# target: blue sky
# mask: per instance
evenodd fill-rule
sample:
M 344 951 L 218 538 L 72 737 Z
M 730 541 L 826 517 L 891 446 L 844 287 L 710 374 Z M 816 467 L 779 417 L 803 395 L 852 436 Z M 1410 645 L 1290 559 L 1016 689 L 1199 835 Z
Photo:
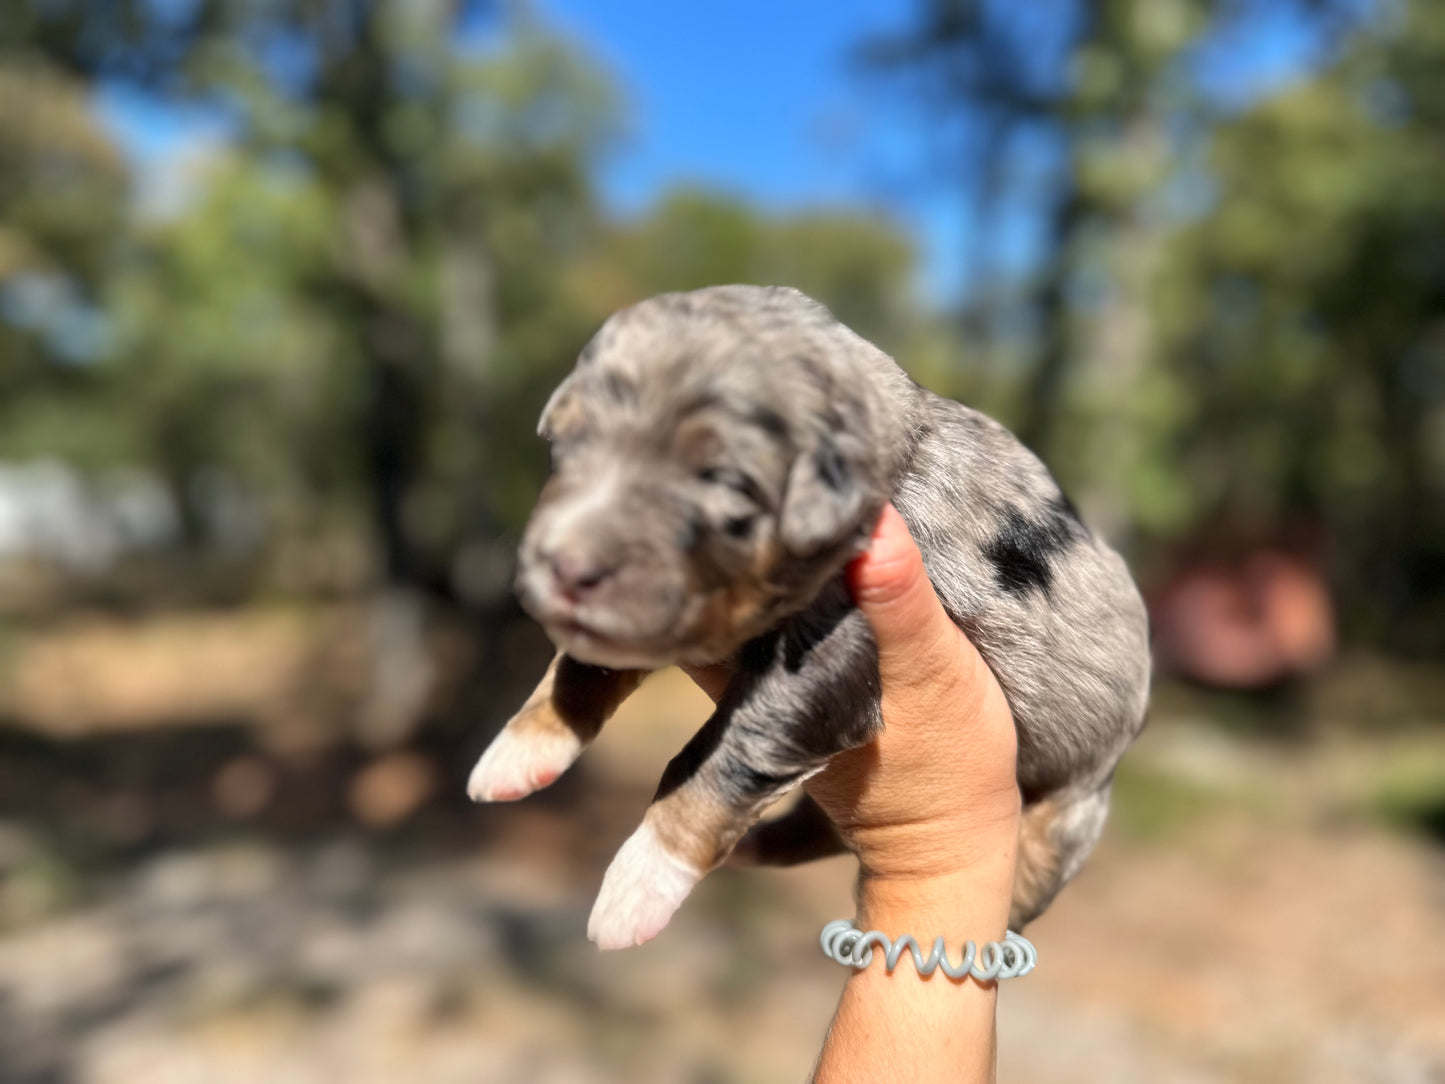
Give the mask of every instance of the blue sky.
M 606 203 L 618 214 L 635 214 L 669 186 L 688 182 L 735 192 L 773 210 L 839 204 L 883 210 L 913 234 L 927 291 L 939 298 L 957 294 L 972 223 L 960 199 L 917 169 L 927 136 L 925 119 L 894 102 L 850 63 L 851 52 L 865 37 L 899 27 L 913 7 L 902 0 L 700 0 L 537 0 L 537 12 L 603 66 L 621 87 L 629 135 L 607 161 L 600 182 Z M 1255 4 L 1260 13 L 1201 52 L 1197 71 L 1221 103 L 1238 106 L 1290 80 L 1316 60 L 1320 43 L 1281 5 Z M 116 87 L 104 87 L 96 97 L 101 115 L 148 177 L 152 200 L 164 204 L 167 179 L 178 176 L 177 161 L 225 137 L 224 126 L 204 110 L 176 110 Z M 1023 217 L 999 230 L 1004 265 L 1027 264 L 1035 231 Z
M 869 34 L 898 27 L 907 7 L 894 0 L 836 0 L 827 4 L 739 0 L 733 3 L 666 4 L 648 0 L 543 0 L 539 8 L 551 23 L 594 55 L 621 83 L 633 136 L 605 177 L 607 193 L 619 208 L 637 208 L 678 177 L 691 177 L 746 193 L 774 207 L 867 199 L 871 194 L 857 154 L 870 133 L 866 83 L 848 64 L 849 53 Z
M 925 135 L 923 118 L 881 104 L 879 89 L 851 60 L 855 50 L 867 37 L 903 27 L 911 6 L 898 0 L 832 0 L 828 3 L 737 0 L 732 3 L 661 3 L 656 0 L 540 0 L 539 11 L 553 25 L 599 60 L 619 83 L 628 119 L 628 135 L 600 178 L 608 204 L 621 213 L 635 213 L 670 186 L 686 182 L 740 194 L 773 211 L 837 204 L 882 211 L 900 222 L 916 238 L 926 281 L 943 293 L 956 277 L 955 258 L 965 227 L 956 200 L 926 184 L 916 168 L 916 150 Z

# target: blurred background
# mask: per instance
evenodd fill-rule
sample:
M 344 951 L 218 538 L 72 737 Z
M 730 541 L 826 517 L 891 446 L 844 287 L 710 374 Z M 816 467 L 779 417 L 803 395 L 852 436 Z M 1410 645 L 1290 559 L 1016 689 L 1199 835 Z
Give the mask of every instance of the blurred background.
M 0 1080 L 28 1084 L 199 1081 L 800 1081 L 810 1068 L 843 978 L 815 949 L 820 923 L 851 912 L 850 859 L 784 872 L 714 874 L 655 943 L 603 957 L 582 936 L 601 870 L 643 812 L 661 768 L 706 714 L 685 678 L 657 675 L 567 778 L 515 807 L 471 808 L 462 791 L 473 759 L 542 673 L 549 646 L 510 598 L 512 551 L 547 466 L 533 426 L 545 396 L 607 313 L 654 292 L 736 281 L 793 284 L 817 296 L 930 387 L 999 416 L 1045 457 L 1090 520 L 1127 554 L 1150 600 L 1159 672 L 1151 726 L 1120 772 L 1109 835 L 1086 871 L 1034 928 L 1040 970 L 1001 996 L 1003 1080 L 1427 1081 L 1445 1079 L 1445 13 L 1435 0 L 853 0 L 823 4 L 421 0 L 0 0 Z

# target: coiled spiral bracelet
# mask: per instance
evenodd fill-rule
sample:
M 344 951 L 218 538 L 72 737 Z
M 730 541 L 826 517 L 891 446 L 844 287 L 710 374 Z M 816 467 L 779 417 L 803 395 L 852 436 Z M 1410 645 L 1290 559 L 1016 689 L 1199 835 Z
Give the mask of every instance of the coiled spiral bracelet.
M 849 919 L 831 921 L 821 930 L 820 943 L 824 954 L 838 963 L 861 970 L 871 963 L 875 944 L 883 949 L 888 973 L 893 971 L 906 948 L 911 952 L 917 972 L 924 976 L 931 975 L 938 966 L 950 978 L 959 979 L 969 975 L 982 982 L 1023 976 L 1033 970 L 1037 961 L 1037 952 L 1033 944 L 1017 932 L 1008 931 L 1003 941 L 985 942 L 980 950 L 972 940 L 966 942 L 961 960 L 956 966 L 948 959 L 943 935 L 935 939 L 931 953 L 925 958 L 916 939 L 906 934 L 893 941 L 880 931 L 860 932 Z

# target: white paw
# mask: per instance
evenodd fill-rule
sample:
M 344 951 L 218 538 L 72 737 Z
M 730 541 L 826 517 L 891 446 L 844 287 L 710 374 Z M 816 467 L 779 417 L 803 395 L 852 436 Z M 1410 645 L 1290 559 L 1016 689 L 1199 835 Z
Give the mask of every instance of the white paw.
M 469 796 L 475 801 L 510 801 L 522 798 L 550 784 L 570 766 L 581 752 L 582 745 L 575 735 L 565 731 L 518 731 L 508 726 L 500 732 L 479 760 L 470 775 L 467 788 Z
M 693 868 L 666 850 L 650 825 L 645 820 L 621 848 L 608 869 L 588 924 L 587 936 L 603 950 L 613 950 L 639 945 L 649 940 L 662 930 L 704 872 Z

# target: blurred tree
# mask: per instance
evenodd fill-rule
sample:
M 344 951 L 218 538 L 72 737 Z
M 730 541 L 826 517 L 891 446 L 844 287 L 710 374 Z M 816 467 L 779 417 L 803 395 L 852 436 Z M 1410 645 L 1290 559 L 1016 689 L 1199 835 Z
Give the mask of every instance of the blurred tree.
M 502 20 L 475 4 L 393 4 L 312 0 L 260 4 L 209 0 L 174 11 L 154 5 L 103 7 L 9 2 L 7 52 L 82 78 L 120 79 L 164 100 L 206 104 L 231 135 L 199 165 L 189 200 L 156 221 L 120 221 L 124 188 L 111 199 L 112 225 L 82 234 L 121 233 L 123 255 L 96 284 L 110 333 L 89 374 L 113 393 L 104 409 L 128 430 L 105 453 L 139 458 L 167 476 L 194 536 L 203 531 L 205 480 L 223 468 L 265 495 L 272 526 L 294 537 L 365 507 L 377 528 L 385 581 L 449 593 L 453 558 L 464 541 L 519 527 L 536 492 L 546 459 L 530 430 L 545 394 L 595 324 L 618 306 L 655 292 L 725 281 L 790 282 L 822 297 L 864 332 L 899 343 L 916 334 L 909 247 L 889 223 L 846 212 L 764 217 L 739 200 L 680 192 L 634 224 L 604 227 L 593 199 L 589 172 L 615 132 L 616 111 L 607 81 L 523 14 Z M 55 449 L 53 423 L 28 400 L 13 413 L 33 420 L 11 451 Z M 22 80 L 15 93 L 34 93 L 39 85 Z
M 1442 30 L 1425 0 L 1379 9 L 1345 1 L 1061 0 L 1028 9 L 982 0 L 923 0 L 909 31 L 867 45 L 863 58 L 936 116 L 946 172 L 984 221 L 1036 216 L 1047 224 L 1024 281 L 998 255 L 999 237 L 985 229 L 965 310 L 972 333 L 991 332 L 1019 387 L 1007 417 L 1042 452 L 1103 528 L 1148 558 L 1187 538 L 1226 548 L 1251 539 L 1330 538 L 1336 546 L 1337 587 L 1353 637 L 1432 651 L 1444 646 L 1441 416 L 1441 209 Z M 1250 20 L 1287 11 L 1321 43 L 1321 70 L 1240 113 L 1220 106 L 1203 85 L 1200 50 Z
M 868 56 L 934 109 L 957 157 L 953 174 L 990 219 L 1016 220 L 1027 202 L 1043 215 L 1039 254 L 1021 281 L 990 257 L 977 262 L 970 327 L 993 332 L 961 368 L 957 335 L 916 303 L 910 247 L 886 220 L 844 212 L 763 215 L 743 201 L 698 190 L 677 191 L 630 223 L 606 222 L 589 180 L 617 125 L 608 81 L 522 13 L 504 17 L 477 3 L 386 4 L 371 0 L 200 0 L 186 5 L 0 0 L 0 455 L 58 454 L 79 464 L 138 463 L 166 478 L 193 541 L 215 533 L 216 487 L 235 482 L 259 498 L 272 538 L 370 537 L 371 583 L 415 596 L 498 598 L 506 568 L 490 541 L 521 526 L 546 466 L 531 426 L 547 390 L 607 312 L 653 292 L 723 281 L 790 282 L 816 295 L 932 385 L 1008 414 L 1110 531 L 1154 551 L 1183 537 L 1321 527 L 1343 543 L 1342 586 L 1371 629 L 1394 628 L 1401 643 L 1433 642 L 1442 555 L 1439 346 L 1440 39 L 1418 0 L 1364 26 L 1316 78 L 1241 113 L 1221 113 L 1199 84 L 1197 49 L 1230 21 L 1257 15 L 1255 0 L 1058 0 L 1026 10 L 988 0 L 925 0 L 912 30 L 869 47 Z M 227 134 L 163 215 L 138 215 L 125 162 L 92 120 L 88 87 L 119 82 L 161 102 L 202 107 Z M 1317 20 L 1345 20 L 1346 0 L 1287 0 Z M 980 355 L 1005 379 L 1004 394 L 977 379 Z
M 0 61 L 0 447 L 24 446 L 38 427 L 46 429 L 48 449 L 94 460 L 99 452 L 115 450 L 68 411 L 94 390 L 85 366 L 103 346 L 106 329 L 99 298 L 113 264 L 127 209 L 128 177 L 120 155 L 96 124 L 82 85 L 31 57 Z
M 1117 390 L 1148 379 L 1145 362 L 1152 333 L 1147 291 L 1197 143 L 1208 118 L 1193 69 L 1194 49 L 1212 30 L 1259 15 L 1267 5 L 1253 0 L 1054 0 L 1027 6 L 988 0 L 919 0 L 913 24 L 901 32 L 866 42 L 859 55 L 866 69 L 885 76 L 931 116 L 941 172 L 971 205 L 976 228 L 964 316 L 970 330 L 1003 337 L 1026 362 L 1006 419 L 1025 441 L 1050 460 L 1114 534 L 1127 534 L 1132 517 L 1110 499 L 1122 469 L 1138 458 L 1135 410 L 1158 411 L 1157 405 L 1128 401 Z M 1307 12 L 1322 24 L 1345 25 L 1346 0 L 1281 0 L 1273 5 Z M 1002 239 L 1022 222 L 1036 224 L 1035 250 L 1020 265 L 1019 241 Z
M 448 557 L 459 534 L 517 522 L 528 486 L 512 458 L 520 417 L 501 403 L 548 382 L 581 343 L 589 318 L 561 288 L 563 264 L 585 243 L 594 221 L 587 167 L 611 131 L 611 99 L 605 84 L 583 61 L 523 19 L 488 46 L 480 36 L 494 24 L 478 4 L 252 3 L 206 0 L 178 12 L 159 5 L 15 4 L 6 21 L 7 53 L 86 76 L 130 79 L 150 93 L 205 104 L 223 117 L 234 141 L 211 165 L 199 198 L 173 219 L 140 229 L 125 265 L 103 282 L 118 331 L 101 367 L 143 436 L 148 460 L 169 476 L 184 506 L 199 472 L 229 466 L 297 509 L 366 500 L 379 535 L 385 581 L 448 592 Z M 77 215 L 72 229 L 89 238 L 104 232 Z M 41 84 L 22 78 L 12 93 L 34 97 Z M 78 197 L 92 220 L 100 202 Z
M 1025 329 L 1031 362 L 1025 390 L 1008 419 L 1025 442 L 1052 457 L 1056 426 L 1065 418 L 1066 379 L 1076 367 L 1084 333 L 1076 311 L 1099 303 L 1104 239 L 1128 246 L 1124 236 L 1144 228 L 1138 220 L 1141 198 L 1159 187 L 1169 147 L 1162 129 L 1166 110 L 1177 101 L 1178 89 L 1169 78 L 1181 53 L 1200 32 L 1212 0 L 1054 0 L 1026 8 L 987 0 L 922 0 L 914 25 L 899 34 L 866 43 L 861 56 L 868 68 L 889 75 L 936 118 L 944 172 L 973 204 L 972 217 L 981 224 L 1029 213 L 1042 219 L 1041 256 L 1017 304 L 992 280 L 1006 271 L 991 249 L 999 236 L 985 227 L 976 231 L 970 280 L 976 328 L 1002 325 L 1011 335 Z
M 596 221 L 587 171 L 611 131 L 611 95 L 588 65 L 522 16 L 504 22 L 477 3 L 390 4 L 374 0 L 201 0 L 189 5 L 9 2 L 0 39 L 13 62 L 92 79 L 124 80 L 143 94 L 212 111 L 230 134 L 191 203 L 158 224 L 131 220 L 123 258 L 95 278 L 110 333 L 86 361 L 103 415 L 120 420 L 131 440 L 111 443 L 108 453 L 147 465 L 167 478 L 195 538 L 218 481 L 237 478 L 258 495 L 281 539 L 321 534 L 362 511 L 375 539 L 372 693 L 363 722 L 367 738 L 383 744 L 402 737 L 419 716 L 433 682 L 423 642 L 428 598 L 452 599 L 459 542 L 520 521 L 543 458 L 526 439 L 534 412 L 516 405 L 535 398 L 579 349 L 592 318 L 564 289 L 566 264 L 587 242 Z M 6 409 L 29 424 L 13 450 L 61 450 L 56 420 L 17 387 Z M 68 137 L 30 130 L 42 191 Z M 23 222 L 45 222 L 50 203 L 15 197 L 0 209 Z M 24 110 L 44 84 L 24 77 L 14 89 Z M 88 218 L 48 214 L 94 240 Z M 493 606 L 506 576 L 479 579 Z M 70 243 L 53 229 L 46 243 Z
M 1254 533 L 1278 524 L 1321 527 L 1336 544 L 1336 572 L 1358 636 L 1399 649 L 1436 652 L 1445 647 L 1445 149 L 1445 28 L 1432 4 L 1415 0 L 1358 36 L 1337 63 L 1312 79 L 1218 126 L 1211 143 L 1209 171 L 1216 192 L 1209 211 L 1171 238 L 1153 294 L 1161 326 L 1155 359 L 1178 406 L 1175 421 L 1152 436 L 1153 484 L 1184 495 L 1170 502 L 1180 513 L 1153 524 L 1163 530 L 1205 522 Z
M 915 334 L 921 316 L 911 276 L 915 261 L 910 243 L 898 227 L 884 219 L 849 211 L 816 211 L 785 215 L 762 215 L 743 200 L 692 188 L 671 193 L 633 223 L 611 228 L 580 275 L 579 282 L 596 284 L 591 297 L 599 311 L 607 312 L 663 290 L 682 290 L 726 282 L 781 283 L 792 285 L 820 299 L 859 332 L 892 349 L 902 349 Z
M 135 463 L 163 477 L 175 497 L 186 540 L 201 550 L 236 526 L 226 498 L 250 494 L 284 567 L 310 570 L 283 583 L 374 590 L 371 737 L 394 741 L 415 718 L 431 680 L 422 646 L 428 611 L 439 601 L 506 611 L 510 549 L 496 540 L 521 526 L 545 472 L 546 453 L 532 431 L 543 399 L 595 326 L 613 309 L 652 293 L 724 281 L 792 282 L 820 296 L 866 333 L 901 344 L 918 336 L 909 287 L 912 251 L 886 222 L 840 213 L 764 217 L 739 201 L 681 193 L 632 225 L 607 226 L 595 205 L 590 173 L 615 132 L 616 109 L 608 81 L 520 10 L 503 17 L 480 3 L 387 3 L 376 0 L 200 0 L 186 5 L 0 0 L 0 55 L 16 74 L 0 84 L 0 162 L 19 164 L 0 184 L 0 255 L 14 260 L 23 301 L 39 282 L 96 323 L 81 358 L 69 362 L 57 331 L 11 305 L 0 313 L 0 335 L 27 337 L 32 376 L 6 385 L 0 455 L 57 454 L 80 464 Z M 90 118 L 89 86 L 123 87 L 159 107 L 202 110 L 224 133 L 157 215 L 142 216 L 128 197 L 126 168 Z M 360 570 L 346 541 L 367 538 Z

